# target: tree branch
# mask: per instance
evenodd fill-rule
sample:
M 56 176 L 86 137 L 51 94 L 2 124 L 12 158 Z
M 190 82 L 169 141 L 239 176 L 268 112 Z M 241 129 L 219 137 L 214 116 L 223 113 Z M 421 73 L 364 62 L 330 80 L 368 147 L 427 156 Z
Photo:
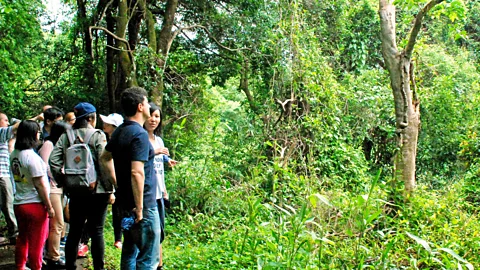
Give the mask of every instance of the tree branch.
M 165 12 L 165 11 L 159 8 L 150 8 L 149 10 L 153 13 L 151 14 L 157 15 L 164 16 Z
M 98 22 L 102 21 L 105 16 L 106 12 L 109 7 L 113 2 L 115 0 L 111 0 L 108 2 L 107 3 L 103 10 L 101 15 L 98 20 L 97 20 L 95 24 L 98 25 Z
M 103 27 L 95 26 L 90 26 L 89 29 L 89 34 L 91 39 L 92 37 L 92 29 L 95 30 L 102 30 L 116 39 L 120 41 L 125 43 L 128 49 L 127 51 L 129 54 L 131 58 L 132 62 L 133 70 L 136 71 L 136 66 L 133 53 L 130 47 L 129 43 L 126 39 L 122 38 L 119 37 L 107 29 Z
M 251 50 L 248 48 L 240 48 L 234 49 L 227 47 L 222 44 L 212 35 L 211 34 L 205 26 L 199 25 L 194 25 L 186 27 L 181 27 L 176 30 L 173 35 L 174 38 L 179 33 L 185 30 L 189 30 L 195 28 L 199 28 L 203 29 L 212 40 L 214 40 L 217 45 L 223 49 L 232 52 L 244 50 Z
M 226 60 L 228 60 L 232 61 L 236 63 L 241 63 L 238 60 L 227 56 L 222 55 L 217 52 L 216 52 L 209 48 L 204 46 L 201 47 L 196 44 L 195 43 L 187 34 L 182 32 L 183 36 L 194 46 L 201 49 L 204 49 L 217 56 Z M 197 51 L 204 54 L 205 54 L 205 52 L 198 50 Z
M 186 113 L 188 114 L 185 114 L 179 117 L 173 117 L 168 119 L 164 121 L 163 126 L 166 126 L 172 123 L 187 117 L 195 114 Z
M 439 4 L 445 0 L 432 0 L 426 4 L 419 12 L 416 16 L 415 18 L 414 25 L 410 33 L 409 39 L 407 45 L 405 49 L 405 56 L 409 59 L 410 59 L 412 54 L 421 25 L 424 17 L 432 8 L 438 4 Z

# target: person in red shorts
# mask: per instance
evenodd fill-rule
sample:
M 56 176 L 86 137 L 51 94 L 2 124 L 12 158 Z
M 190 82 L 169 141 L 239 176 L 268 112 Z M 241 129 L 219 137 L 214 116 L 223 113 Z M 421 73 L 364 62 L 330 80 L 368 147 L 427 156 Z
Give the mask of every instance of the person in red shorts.
M 41 133 L 39 124 L 35 121 L 27 120 L 21 122 L 17 131 L 17 138 L 15 144 L 15 150 L 11 153 L 10 160 L 11 167 L 16 186 L 16 192 L 14 200 L 14 210 L 18 225 L 19 232 L 16 243 L 15 258 L 15 262 L 17 269 L 25 269 L 28 257 L 31 270 L 40 270 L 42 267 L 42 253 L 45 242 L 48 235 L 48 218 L 54 217 L 55 213 L 49 198 L 50 191 L 47 173 L 47 165 L 38 154 L 34 150 L 38 146 Z

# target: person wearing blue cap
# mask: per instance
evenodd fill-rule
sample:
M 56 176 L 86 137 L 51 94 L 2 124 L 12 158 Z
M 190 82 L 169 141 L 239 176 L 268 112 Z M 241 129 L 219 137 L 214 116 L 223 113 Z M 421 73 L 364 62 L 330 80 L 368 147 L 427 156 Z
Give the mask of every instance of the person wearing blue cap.
M 95 270 L 104 270 L 104 260 L 105 246 L 103 233 L 108 204 L 113 202 L 113 185 L 103 177 L 98 164 L 100 157 L 104 150 L 106 143 L 106 136 L 102 131 L 95 129 L 92 134 L 91 130 L 95 127 L 97 118 L 96 113 L 96 109 L 91 103 L 83 102 L 76 105 L 74 109 L 76 120 L 73 126 L 73 130 L 75 137 L 75 143 L 84 142 L 87 132 L 91 135 L 88 145 L 92 154 L 98 179 L 93 189 L 87 192 L 77 192 L 74 190 L 66 191 L 70 196 L 70 202 L 69 206 L 70 214 L 70 228 L 65 249 L 65 259 L 66 269 L 76 269 L 76 262 L 78 251 L 78 246 L 82 233 L 85 222 L 92 242 L 92 253 L 93 265 Z M 66 177 L 63 172 L 65 154 L 67 149 L 70 145 L 67 134 L 63 134 L 59 139 L 55 147 L 50 156 L 49 160 L 53 176 L 59 182 Z

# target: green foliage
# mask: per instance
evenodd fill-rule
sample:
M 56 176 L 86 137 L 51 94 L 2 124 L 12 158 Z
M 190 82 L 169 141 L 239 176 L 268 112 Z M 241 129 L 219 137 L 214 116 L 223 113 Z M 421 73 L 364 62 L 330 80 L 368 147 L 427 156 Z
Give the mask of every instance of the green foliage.
M 466 201 L 470 202 L 473 207 L 467 208 L 473 211 L 477 212 L 480 205 L 480 185 L 478 180 L 480 176 L 480 167 L 478 161 L 478 157 L 466 172 L 463 189 Z
M 421 112 L 422 116 L 422 131 L 419 138 L 419 144 L 418 157 L 420 174 L 434 170 L 438 173 L 447 173 L 451 175 L 458 166 L 458 154 L 462 142 L 466 137 L 471 127 L 477 126 L 477 115 L 479 104 L 477 99 L 480 90 L 478 82 L 480 78 L 475 66 L 471 63 L 468 52 L 462 51 L 453 56 L 438 46 L 427 46 L 420 48 L 418 58 L 419 66 L 418 77 L 422 78 L 419 82 L 419 91 L 422 98 Z
M 43 4 L 39 1 L 34 0 L 32 1 L 28 0 L 16 1 L 6 0 L 0 2 L 0 71 L 0 92 L 2 96 L 0 100 L 0 108 L 7 113 L 15 116 L 19 114 L 26 108 L 25 101 L 28 100 L 28 95 L 25 91 L 35 80 L 40 62 L 38 47 L 41 43 L 42 39 L 42 34 L 40 26 L 39 17 L 43 11 Z
M 105 97 L 106 93 L 97 89 L 90 89 L 85 81 L 83 74 L 83 68 L 85 68 L 86 56 L 78 52 L 78 44 L 68 38 L 68 32 L 60 35 L 46 35 L 43 46 L 44 48 L 42 58 L 42 73 L 36 82 L 31 86 L 33 93 L 28 102 L 29 107 L 38 111 L 44 104 L 53 104 L 67 111 L 73 111 L 73 107 L 79 102 L 84 101 L 90 102 L 99 108 L 106 107 Z M 97 86 L 100 90 L 105 88 L 101 84 L 101 73 L 99 73 L 99 80 Z M 102 71 L 100 67 L 101 63 L 97 63 L 95 67 Z
M 379 35 L 379 22 L 377 14 L 376 6 L 364 0 L 350 6 L 350 8 L 347 20 L 353 22 L 347 26 L 348 29 L 344 32 L 343 43 L 347 45 L 343 50 L 340 60 L 345 63 L 345 70 L 358 72 L 366 69 L 370 67 L 377 67 L 381 60 L 380 40 L 377 38 Z
M 351 89 L 348 93 L 346 107 L 345 118 L 348 122 L 351 132 L 349 140 L 354 144 L 362 147 L 365 157 L 375 168 L 384 167 L 390 168 L 392 159 L 395 149 L 395 123 L 393 103 L 391 101 L 391 91 L 388 87 L 388 75 L 386 71 L 372 70 L 365 70 L 357 75 L 349 75 L 344 78 L 342 85 Z
M 462 44 L 472 52 L 471 57 L 475 59 L 478 67 L 478 58 L 480 50 L 479 42 L 480 40 L 479 32 L 480 20 L 480 2 L 476 1 L 469 1 L 467 6 L 468 10 L 463 29 L 461 33 L 465 35 L 464 39 L 462 40 Z

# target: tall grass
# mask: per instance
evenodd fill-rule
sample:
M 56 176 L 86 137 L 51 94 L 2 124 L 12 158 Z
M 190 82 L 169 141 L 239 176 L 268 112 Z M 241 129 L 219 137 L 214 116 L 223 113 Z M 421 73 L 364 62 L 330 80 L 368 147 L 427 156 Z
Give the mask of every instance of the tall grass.
M 278 180 L 276 195 L 262 185 L 262 172 L 253 179 L 226 187 L 224 180 L 194 179 L 193 175 L 181 168 L 172 174 L 170 179 L 178 179 L 183 175 L 181 190 L 171 189 L 170 194 L 174 207 L 167 215 L 166 239 L 163 245 L 165 269 L 454 269 L 472 269 L 480 266 L 480 225 L 473 206 L 464 199 L 462 181 L 435 191 L 421 184 L 409 201 L 395 206 L 396 212 L 387 211 L 393 206 L 388 201 L 390 192 L 387 179 L 382 179 L 381 172 L 367 180 L 366 188 L 353 191 L 336 188 L 325 190 L 312 179 L 289 175 L 289 182 Z M 111 225 L 106 225 L 107 248 L 106 261 L 109 269 L 118 269 L 120 253 L 108 244 L 114 240 Z M 218 177 L 218 171 L 211 166 L 205 175 Z M 311 194 L 306 194 L 287 186 L 305 187 Z M 184 196 L 181 200 L 176 198 L 180 193 Z

